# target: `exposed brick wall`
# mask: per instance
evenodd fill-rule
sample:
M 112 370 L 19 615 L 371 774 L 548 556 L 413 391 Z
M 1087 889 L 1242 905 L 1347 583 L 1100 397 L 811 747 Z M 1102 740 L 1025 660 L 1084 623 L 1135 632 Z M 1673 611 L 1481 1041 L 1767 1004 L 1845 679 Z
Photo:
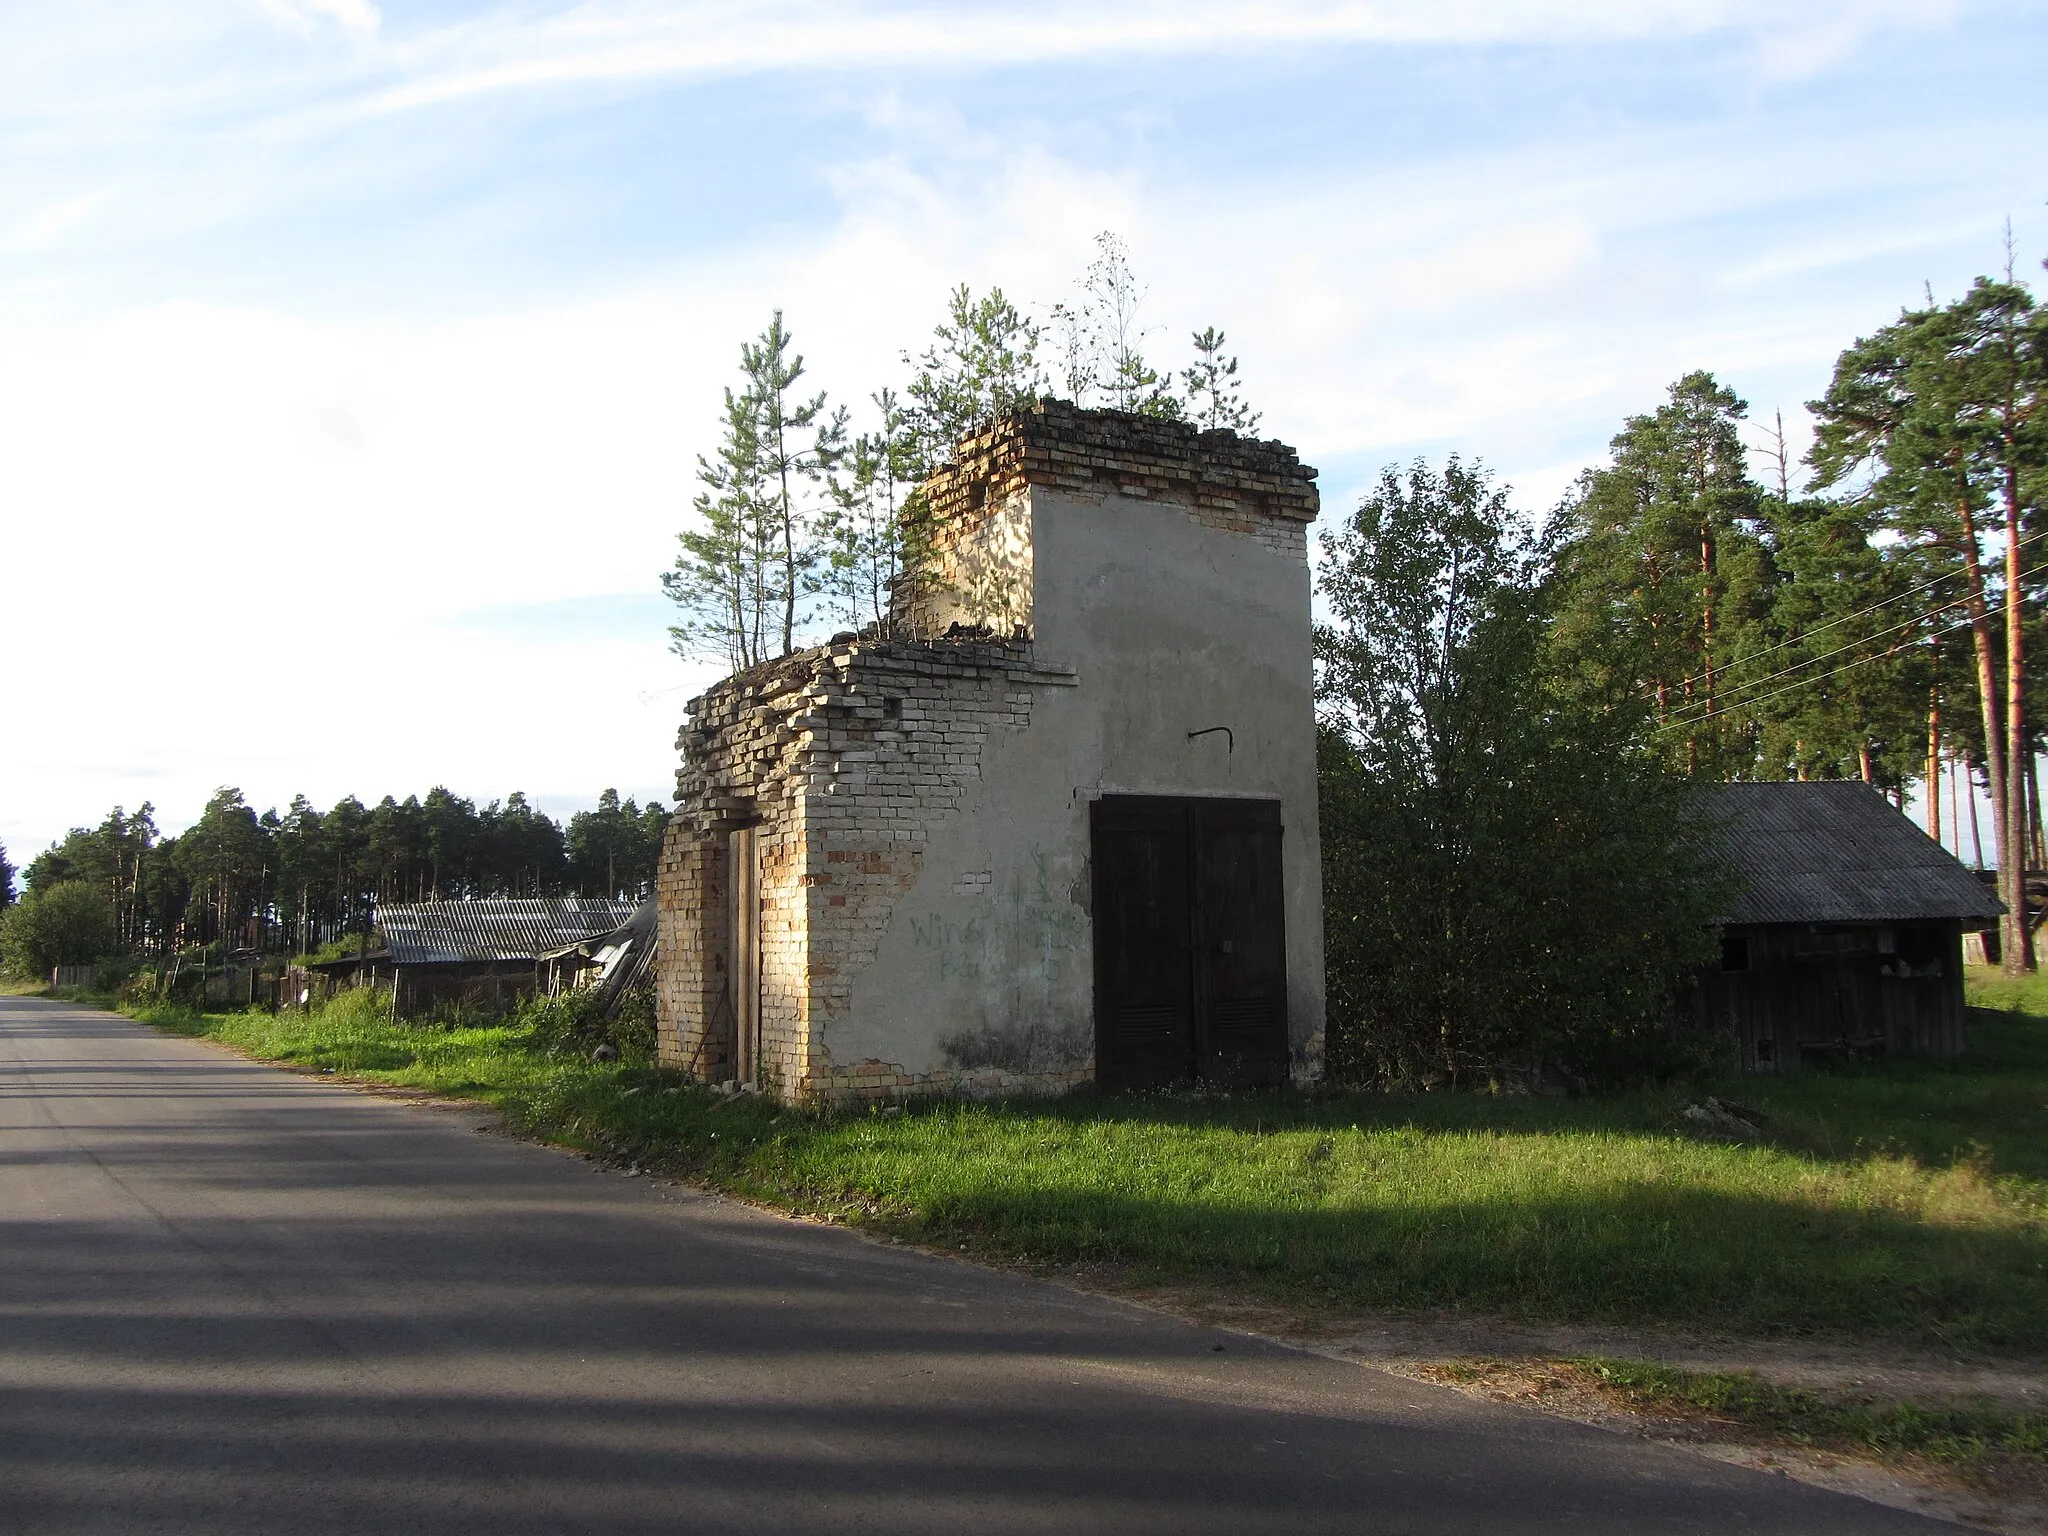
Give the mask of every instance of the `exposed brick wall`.
M 762 873 L 790 867 L 800 805 L 783 767 L 788 745 L 773 725 L 806 684 L 808 652 L 738 674 L 691 704 L 682 735 L 677 814 L 670 823 L 657 874 L 657 898 L 663 959 L 657 989 L 658 1059 L 715 1082 L 732 1075 L 731 942 L 728 919 L 728 838 L 736 826 L 760 824 Z M 762 990 L 762 1056 L 782 1067 L 801 1039 L 801 999 L 769 982 Z M 763 976 L 780 980 L 802 957 L 774 939 L 788 936 L 786 921 L 763 921 Z
M 956 623 L 1002 636 L 1028 636 L 1032 631 L 1033 576 L 1035 567 L 1030 500 L 1020 489 L 1001 502 L 992 501 L 949 524 L 937 525 L 913 572 L 900 583 L 896 607 L 915 634 L 940 634 Z
M 957 812 L 994 730 L 1026 725 L 1037 687 L 1071 685 L 1074 674 L 1037 664 L 1027 643 L 957 640 L 926 643 L 859 641 L 817 648 L 733 677 L 690 704 L 677 783 L 678 806 L 665 843 L 658 886 L 664 960 L 658 994 L 661 1059 L 714 1082 L 731 1073 L 732 1014 L 727 987 L 726 848 L 734 827 L 757 823 L 761 842 L 764 1071 L 789 1097 L 864 1094 L 909 1073 L 833 1062 L 830 1025 L 848 1015 L 854 978 L 873 960 L 898 900 L 917 882 L 932 829 Z M 912 1089 L 952 1088 L 954 1073 L 915 1077 Z
M 657 868 L 656 889 L 660 943 L 656 987 L 658 1061 L 706 1081 L 722 1081 L 732 1074 L 728 1049 L 731 1020 L 726 978 L 729 954 L 725 915 L 727 904 L 725 846 L 715 835 L 687 828 L 678 817 L 669 824 Z

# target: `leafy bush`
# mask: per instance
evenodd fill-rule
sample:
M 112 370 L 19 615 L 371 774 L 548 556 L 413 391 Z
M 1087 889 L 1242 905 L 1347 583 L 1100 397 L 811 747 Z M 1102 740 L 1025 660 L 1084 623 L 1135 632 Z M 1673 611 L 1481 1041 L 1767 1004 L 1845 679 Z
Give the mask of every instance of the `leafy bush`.
M 624 1059 L 631 1061 L 652 1061 L 657 1047 L 654 992 L 650 983 L 634 987 L 625 993 L 610 1024 L 609 1038 Z
M 154 984 L 152 962 L 143 954 L 103 955 L 95 961 L 92 985 L 94 992 L 126 999 L 142 995 L 144 983 Z
M 322 963 L 354 958 L 363 953 L 366 947 L 361 932 L 350 931 L 332 939 L 304 955 L 303 960 L 312 963 Z M 367 947 L 371 949 L 380 949 L 382 941 L 373 937 Z
M 1386 1087 L 1503 1085 L 1553 1075 L 1617 1083 L 1697 1066 L 1694 1037 L 1674 1027 L 1673 993 L 1685 973 L 1707 959 L 1723 881 L 1686 783 L 1665 772 L 1637 743 L 1638 707 L 1569 696 L 1544 649 L 1554 551 L 1480 471 L 1453 460 L 1440 473 L 1419 462 L 1404 479 L 1390 468 L 1351 520 L 1327 538 L 1319 583 L 1332 619 L 1318 628 L 1319 774 L 1329 1000 L 1328 1063 L 1337 1081 Z
M 123 1005 L 144 1005 L 158 1000 L 163 994 L 163 986 L 167 973 L 160 973 L 145 964 L 142 968 L 120 976 L 102 989 L 109 992 Z
M 0 961 L 10 974 L 23 978 L 46 977 L 54 966 L 89 964 L 109 953 L 117 944 L 113 919 L 104 892 L 95 884 L 71 879 L 32 892 L 7 908 L 0 918 Z
M 528 1000 L 517 1011 L 514 1022 L 526 1028 L 535 1046 L 550 1056 L 575 1055 L 586 1056 L 603 1046 L 610 1046 L 623 1061 L 651 1061 L 655 1050 L 654 1012 L 651 988 L 637 987 L 625 994 L 611 1019 L 602 1017 L 603 995 L 596 989 L 581 989 Z
M 388 988 L 370 987 L 353 987 L 336 992 L 316 1011 L 324 1024 L 346 1028 L 366 1028 L 390 1023 L 391 995 Z

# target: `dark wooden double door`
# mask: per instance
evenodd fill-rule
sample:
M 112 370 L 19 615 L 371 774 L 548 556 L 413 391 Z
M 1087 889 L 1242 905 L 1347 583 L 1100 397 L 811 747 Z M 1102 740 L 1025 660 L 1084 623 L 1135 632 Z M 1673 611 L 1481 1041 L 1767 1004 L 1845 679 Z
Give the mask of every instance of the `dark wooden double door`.
M 1118 796 L 1097 800 L 1091 814 L 1097 1077 L 1106 1087 L 1141 1088 L 1198 1080 L 1236 1086 L 1284 1081 L 1288 1066 L 1280 805 L 1272 801 Z

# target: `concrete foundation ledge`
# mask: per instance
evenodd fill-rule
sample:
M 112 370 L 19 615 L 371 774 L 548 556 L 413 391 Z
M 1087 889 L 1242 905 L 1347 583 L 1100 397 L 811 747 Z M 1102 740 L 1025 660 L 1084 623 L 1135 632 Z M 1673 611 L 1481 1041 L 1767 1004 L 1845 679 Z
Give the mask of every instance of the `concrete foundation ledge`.
M 871 1058 L 810 1074 L 802 1084 L 800 1097 L 813 1101 L 849 1103 L 952 1096 L 977 1099 L 1017 1096 L 1054 1096 L 1093 1082 L 1095 1074 L 1092 1060 L 1071 1068 L 1048 1072 L 1020 1072 L 991 1067 L 960 1070 L 943 1068 L 927 1073 L 914 1073 L 897 1064 Z
M 1305 1089 L 1318 1084 L 1323 1080 L 1325 1069 L 1325 1033 L 1318 1029 L 1310 1038 L 1293 1052 L 1289 1065 L 1290 1082 L 1298 1089 Z

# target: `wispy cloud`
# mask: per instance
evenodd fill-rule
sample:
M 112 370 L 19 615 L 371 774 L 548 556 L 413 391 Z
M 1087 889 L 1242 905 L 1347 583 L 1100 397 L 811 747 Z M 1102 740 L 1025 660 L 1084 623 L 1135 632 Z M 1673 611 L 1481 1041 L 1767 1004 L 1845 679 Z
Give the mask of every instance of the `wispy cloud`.
M 85 226 L 111 200 L 111 193 L 103 189 L 81 193 L 25 210 L 0 228 L 0 256 L 25 256 L 45 253 L 61 247 L 68 238 Z
M 5 24 L 14 60 L 0 59 L 0 121 L 106 110 L 185 113 L 236 103 L 290 116 L 332 109 L 391 113 L 504 93 L 573 86 L 609 87 L 777 71 L 1024 67 L 1122 57 L 1250 54 L 1365 45 L 1477 47 L 1666 44 L 1691 39 L 1728 38 L 1764 78 L 1798 77 L 1839 64 L 1872 36 L 1949 26 L 1980 0 L 1531 0 L 994 0 L 981 4 L 905 3 L 894 0 L 582 0 L 571 4 L 491 3 L 453 21 L 384 16 L 373 0 L 196 0 L 188 6 L 137 9 L 116 25 L 97 12 L 59 7 Z M 217 65 L 239 46 L 255 46 L 251 18 L 305 41 L 327 31 L 352 41 L 346 50 Z M 159 75 L 137 90 L 154 66 L 176 61 L 199 66 Z
M 382 19 L 379 9 L 371 0 L 261 0 L 262 9 L 282 25 L 301 35 L 307 35 L 323 24 L 335 25 L 345 31 L 362 35 L 373 35 L 378 32 Z
M 1020 66 L 1076 59 L 1370 44 L 1419 45 L 1574 44 L 1655 41 L 1730 33 L 1751 40 L 1758 63 L 1772 76 L 1799 75 L 1838 62 L 1874 32 L 1946 25 L 1960 12 L 1961 0 L 1806 0 L 1796 8 L 1753 0 L 1385 0 L 1376 3 L 1201 3 L 1066 3 L 910 6 L 784 0 L 758 5 L 585 3 L 557 11 L 504 13 L 393 43 L 388 62 L 401 80 L 368 98 L 373 109 L 398 110 L 500 92 L 566 84 L 639 81 L 770 70 Z

